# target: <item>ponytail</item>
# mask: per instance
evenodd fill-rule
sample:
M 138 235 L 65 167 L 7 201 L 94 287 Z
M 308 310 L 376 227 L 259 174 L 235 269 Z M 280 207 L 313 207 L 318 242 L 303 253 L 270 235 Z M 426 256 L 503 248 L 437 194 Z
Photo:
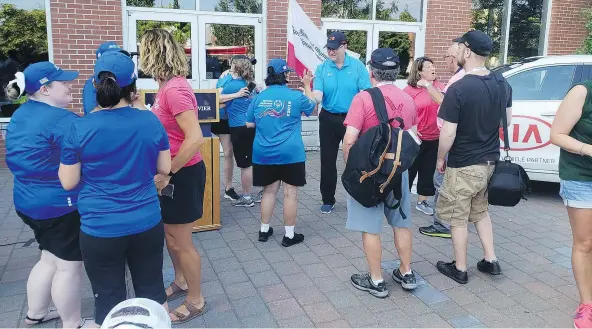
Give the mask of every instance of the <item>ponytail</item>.
M 99 81 L 95 81 L 96 97 L 98 105 L 103 108 L 109 108 L 115 106 L 124 98 L 131 105 L 132 101 L 130 94 L 136 92 L 136 86 L 135 81 L 131 84 L 123 88 L 119 86 L 113 73 L 109 72 L 101 72 L 99 75 Z

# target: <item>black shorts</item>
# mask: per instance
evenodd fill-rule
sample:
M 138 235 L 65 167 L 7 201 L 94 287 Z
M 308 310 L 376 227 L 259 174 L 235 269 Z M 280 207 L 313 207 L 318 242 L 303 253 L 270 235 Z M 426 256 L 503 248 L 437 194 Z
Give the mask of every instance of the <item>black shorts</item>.
M 277 181 L 281 181 L 287 184 L 300 187 L 306 185 L 306 175 L 305 162 L 298 162 L 298 163 L 275 165 L 253 164 L 253 186 L 265 186 L 270 185 Z
M 211 123 L 211 132 L 216 135 L 218 136 L 224 134 L 230 134 L 228 120 L 226 120 L 220 119 L 220 121 Z
M 82 261 L 82 256 L 80 250 L 79 240 L 80 226 L 80 214 L 76 211 L 55 218 L 40 220 L 33 219 L 17 211 L 17 215 L 32 229 L 40 250 L 46 250 L 58 258 L 67 261 Z
M 173 198 L 163 196 L 159 196 L 162 217 L 165 224 L 186 224 L 191 223 L 202 217 L 206 177 L 206 170 L 204 162 L 202 161 L 192 166 L 184 167 L 172 176 L 170 182 L 174 187 Z
M 253 144 L 255 136 L 255 128 L 247 128 L 245 125 L 240 127 L 230 127 L 230 135 L 231 141 L 233 148 L 234 156 L 236 163 L 237 167 L 242 168 L 248 168 L 252 166 L 252 160 Z
M 101 325 L 107 315 L 115 305 L 127 299 L 125 272 L 125 266 L 127 262 L 132 279 L 133 286 L 136 297 L 151 299 L 162 305 L 166 300 L 162 271 L 163 265 L 164 227 L 161 221 L 156 226 L 144 232 L 127 236 L 111 238 L 99 238 L 80 232 L 80 245 L 83 256 L 85 269 L 90 280 L 95 302 L 94 318 L 96 323 Z

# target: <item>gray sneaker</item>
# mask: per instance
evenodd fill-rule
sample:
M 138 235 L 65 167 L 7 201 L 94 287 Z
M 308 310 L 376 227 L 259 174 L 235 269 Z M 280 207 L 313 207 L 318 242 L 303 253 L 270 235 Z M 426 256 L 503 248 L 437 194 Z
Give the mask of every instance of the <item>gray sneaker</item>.
M 241 198 L 235 202 L 233 202 L 233 206 L 242 207 L 253 207 L 255 203 L 253 199 L 254 198 L 249 198 L 248 200 L 245 196 L 241 196 Z
M 425 201 L 419 202 L 416 205 L 416 209 L 422 212 L 427 215 L 431 215 L 430 216 L 434 214 L 434 210 L 433 209 L 429 204 L 428 202 L 424 200 Z
M 321 213 L 326 214 L 328 214 L 332 212 L 334 208 L 334 205 L 328 204 L 323 204 L 320 209 Z
M 263 190 L 262 190 L 256 194 L 257 195 L 253 197 L 254 202 L 257 203 L 261 203 L 262 198 L 263 194 Z
M 384 280 L 377 285 L 374 284 L 369 273 L 363 274 L 353 274 L 351 277 L 351 282 L 353 286 L 360 290 L 367 291 L 372 295 L 379 298 L 384 298 L 388 296 L 388 290 L 386 284 Z

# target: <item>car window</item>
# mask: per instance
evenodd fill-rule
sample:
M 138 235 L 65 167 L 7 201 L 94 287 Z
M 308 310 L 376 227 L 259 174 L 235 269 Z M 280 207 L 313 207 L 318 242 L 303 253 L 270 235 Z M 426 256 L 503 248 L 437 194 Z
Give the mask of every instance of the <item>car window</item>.
M 507 78 L 508 83 L 512 86 L 513 95 L 512 93 L 513 100 L 562 100 L 572 86 L 575 68 L 575 65 L 559 65 L 533 69 L 515 74 Z
M 592 80 L 592 65 L 585 65 L 584 68 L 583 72 L 582 81 L 587 81 Z

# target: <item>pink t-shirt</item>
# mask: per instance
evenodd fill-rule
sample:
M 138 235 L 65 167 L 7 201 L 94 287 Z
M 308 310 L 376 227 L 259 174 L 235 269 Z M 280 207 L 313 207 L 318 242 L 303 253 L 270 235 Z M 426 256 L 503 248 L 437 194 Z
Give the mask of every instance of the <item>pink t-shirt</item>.
M 461 69 L 454 75 L 450 79 L 447 84 L 442 91 L 443 93 L 447 93 L 446 92 L 451 85 L 455 82 L 461 79 L 466 74 L 464 69 Z M 441 129 L 443 125 L 443 121 L 442 119 L 438 117 L 437 119 L 437 123 L 438 129 Z M 440 108 L 441 107 L 438 107 L 438 113 Z
M 193 90 L 187 81 L 184 77 L 175 77 L 168 81 L 158 92 L 151 110 L 159 119 L 163 125 L 169 138 L 170 148 L 172 159 L 176 156 L 185 138 L 184 133 L 176 121 L 175 117 L 181 113 L 187 111 L 193 111 L 198 117 L 197 102 Z M 203 159 L 199 151 L 183 166 L 187 167 L 198 163 Z
M 426 141 L 437 140 L 440 132 L 437 126 L 437 115 L 439 107 L 439 104 L 432 99 L 427 89 L 422 87 L 412 87 L 411 85 L 407 85 L 403 90 L 413 98 L 416 106 L 418 118 L 418 134 L 421 139 Z M 441 92 L 445 86 L 440 81 L 434 81 L 433 86 Z
M 388 84 L 379 86 L 379 88 L 384 96 L 389 119 L 399 117 L 403 120 L 406 130 L 417 124 L 417 116 L 415 104 L 410 96 L 394 85 Z M 376 115 L 371 96 L 368 92 L 360 92 L 354 97 L 343 125 L 353 127 L 359 130 L 361 135 L 372 127 L 377 126 L 380 122 Z M 391 124 L 394 128 L 399 125 L 398 121 L 393 120 Z

